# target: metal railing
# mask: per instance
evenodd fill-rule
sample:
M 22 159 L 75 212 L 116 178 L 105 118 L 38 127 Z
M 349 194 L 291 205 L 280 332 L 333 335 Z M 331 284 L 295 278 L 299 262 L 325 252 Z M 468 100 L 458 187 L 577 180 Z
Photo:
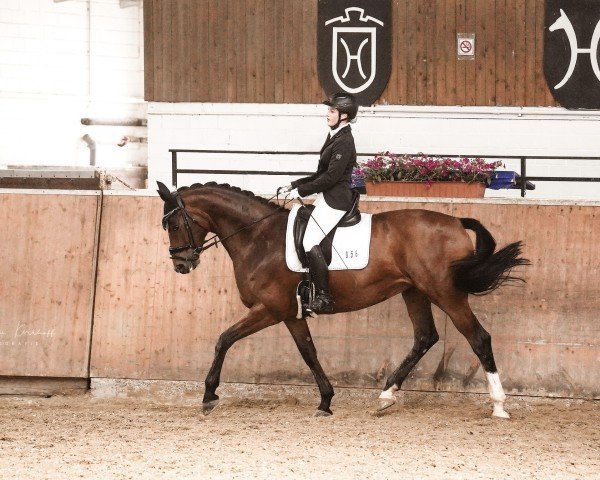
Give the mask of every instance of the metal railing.
M 313 174 L 315 172 L 291 171 L 238 170 L 198 169 L 178 168 L 178 153 L 222 154 L 251 155 L 311 155 L 318 156 L 320 152 L 296 151 L 262 151 L 240 150 L 206 150 L 184 149 L 170 149 L 172 162 L 172 183 L 177 188 L 177 174 L 228 174 L 261 175 L 301 176 Z M 458 154 L 430 154 L 437 156 L 453 158 L 464 157 L 500 160 L 520 160 L 520 174 L 517 180 L 517 186 L 521 191 L 521 196 L 525 198 L 527 187 L 527 182 L 539 181 L 544 182 L 600 182 L 600 177 L 560 177 L 538 176 L 527 176 L 527 160 L 567 160 L 600 161 L 600 157 L 554 156 L 503 156 Z M 373 157 L 379 153 L 357 153 L 357 157 Z

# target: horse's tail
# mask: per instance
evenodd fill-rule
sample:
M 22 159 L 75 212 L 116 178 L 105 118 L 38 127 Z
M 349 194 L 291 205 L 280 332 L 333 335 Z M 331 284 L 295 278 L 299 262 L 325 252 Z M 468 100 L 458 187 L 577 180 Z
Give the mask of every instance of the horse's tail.
M 510 244 L 495 253 L 496 243 L 490 232 L 477 220 L 469 218 L 459 218 L 463 228 L 474 231 L 476 235 L 476 246 L 475 251 L 463 259 L 454 262 L 451 266 L 455 285 L 460 291 L 478 295 L 486 295 L 504 284 L 524 282 L 522 278 L 510 275 L 513 267 L 525 265 L 530 265 L 530 260 L 521 257 L 522 242 L 518 241 Z

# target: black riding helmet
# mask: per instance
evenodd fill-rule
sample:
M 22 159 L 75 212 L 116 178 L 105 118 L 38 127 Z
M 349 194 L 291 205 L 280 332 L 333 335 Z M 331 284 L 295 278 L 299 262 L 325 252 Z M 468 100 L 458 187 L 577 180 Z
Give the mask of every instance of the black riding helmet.
M 332 95 L 326 100 L 322 103 L 328 106 L 334 108 L 340 112 L 340 114 L 345 113 L 348 115 L 348 121 L 354 120 L 357 114 L 358 110 L 358 104 L 354 95 L 347 93 L 343 92 L 339 92 Z M 332 128 L 338 128 L 341 118 L 336 125 Z

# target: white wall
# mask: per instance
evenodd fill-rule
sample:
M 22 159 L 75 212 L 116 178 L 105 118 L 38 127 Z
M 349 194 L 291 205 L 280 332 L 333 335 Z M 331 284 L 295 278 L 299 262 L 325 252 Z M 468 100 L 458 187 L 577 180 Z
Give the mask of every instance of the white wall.
M 111 167 L 149 164 L 149 186 L 157 179 L 170 182 L 170 148 L 274 150 L 318 150 L 327 132 L 324 121 L 324 107 L 319 105 L 191 104 L 144 103 L 143 98 L 143 22 L 141 1 L 122 9 L 119 0 L 0 0 L 0 165 L 87 165 L 90 151 L 80 137 L 87 133 L 97 141 L 97 165 Z M 362 111 L 354 130 L 358 150 L 364 152 L 380 151 L 504 155 L 600 155 L 599 112 L 569 112 L 559 108 L 523 108 L 407 107 L 383 106 Z M 196 156 L 188 155 L 187 165 L 200 167 L 311 171 L 316 167 L 317 157 L 264 157 Z M 527 170 L 533 175 L 600 176 L 600 162 L 531 161 Z M 600 184 L 560 184 L 539 182 L 529 198 L 600 198 Z M 291 179 L 283 177 L 195 177 L 182 175 L 179 185 L 212 179 L 239 185 L 257 192 L 268 193 Z M 149 127 L 87 127 L 80 124 L 81 117 L 145 117 L 147 107 Z M 129 144 L 121 148 L 115 145 L 123 135 L 149 137 L 149 144 Z M 488 195 L 519 196 L 518 191 L 488 192 Z M 508 162 L 507 167 L 518 169 L 518 162 Z
M 357 150 L 361 152 L 377 152 L 387 150 L 398 153 L 408 153 L 497 155 L 600 156 L 600 112 L 570 112 L 560 108 L 404 107 L 382 106 L 360 110 L 358 122 L 353 127 Z M 148 107 L 149 157 L 149 188 L 157 179 L 171 184 L 171 163 L 170 148 L 232 150 L 318 151 L 326 137 L 325 107 L 321 105 L 269 104 L 186 104 L 150 103 Z M 277 157 L 180 154 L 180 168 L 199 168 L 298 171 L 311 171 L 316 169 L 318 157 Z M 530 160 L 527 174 L 543 176 L 600 176 L 600 161 Z M 255 177 L 200 175 L 179 175 L 178 186 L 212 180 L 229 183 L 260 193 L 273 194 L 277 186 L 289 183 L 290 177 Z M 600 183 L 560 183 L 536 182 L 536 190 L 527 193 L 529 198 L 600 199 Z M 513 197 L 521 196 L 519 191 L 494 191 L 487 189 L 486 196 Z M 507 169 L 519 171 L 519 160 L 506 162 Z
M 0 0 L 0 165 L 85 165 L 89 163 L 89 150 L 81 138 L 86 133 L 97 141 L 97 165 L 104 166 L 146 165 L 147 144 L 129 144 L 121 148 L 116 145 L 123 135 L 146 136 L 146 127 L 86 127 L 79 122 L 82 117 L 102 117 L 117 118 L 128 117 L 145 118 L 146 104 L 143 100 L 143 21 L 141 0 L 129 8 L 120 8 L 119 0 Z

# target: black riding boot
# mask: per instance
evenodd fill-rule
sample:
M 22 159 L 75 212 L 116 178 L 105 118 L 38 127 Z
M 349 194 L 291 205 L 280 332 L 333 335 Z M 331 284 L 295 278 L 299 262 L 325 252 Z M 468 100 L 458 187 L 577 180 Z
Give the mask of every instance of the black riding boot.
M 328 272 L 328 268 L 320 246 L 316 245 L 307 254 L 310 275 L 311 279 L 315 286 L 315 296 L 310 305 L 310 309 L 316 313 L 328 313 L 332 311 L 333 300 L 329 290 Z

